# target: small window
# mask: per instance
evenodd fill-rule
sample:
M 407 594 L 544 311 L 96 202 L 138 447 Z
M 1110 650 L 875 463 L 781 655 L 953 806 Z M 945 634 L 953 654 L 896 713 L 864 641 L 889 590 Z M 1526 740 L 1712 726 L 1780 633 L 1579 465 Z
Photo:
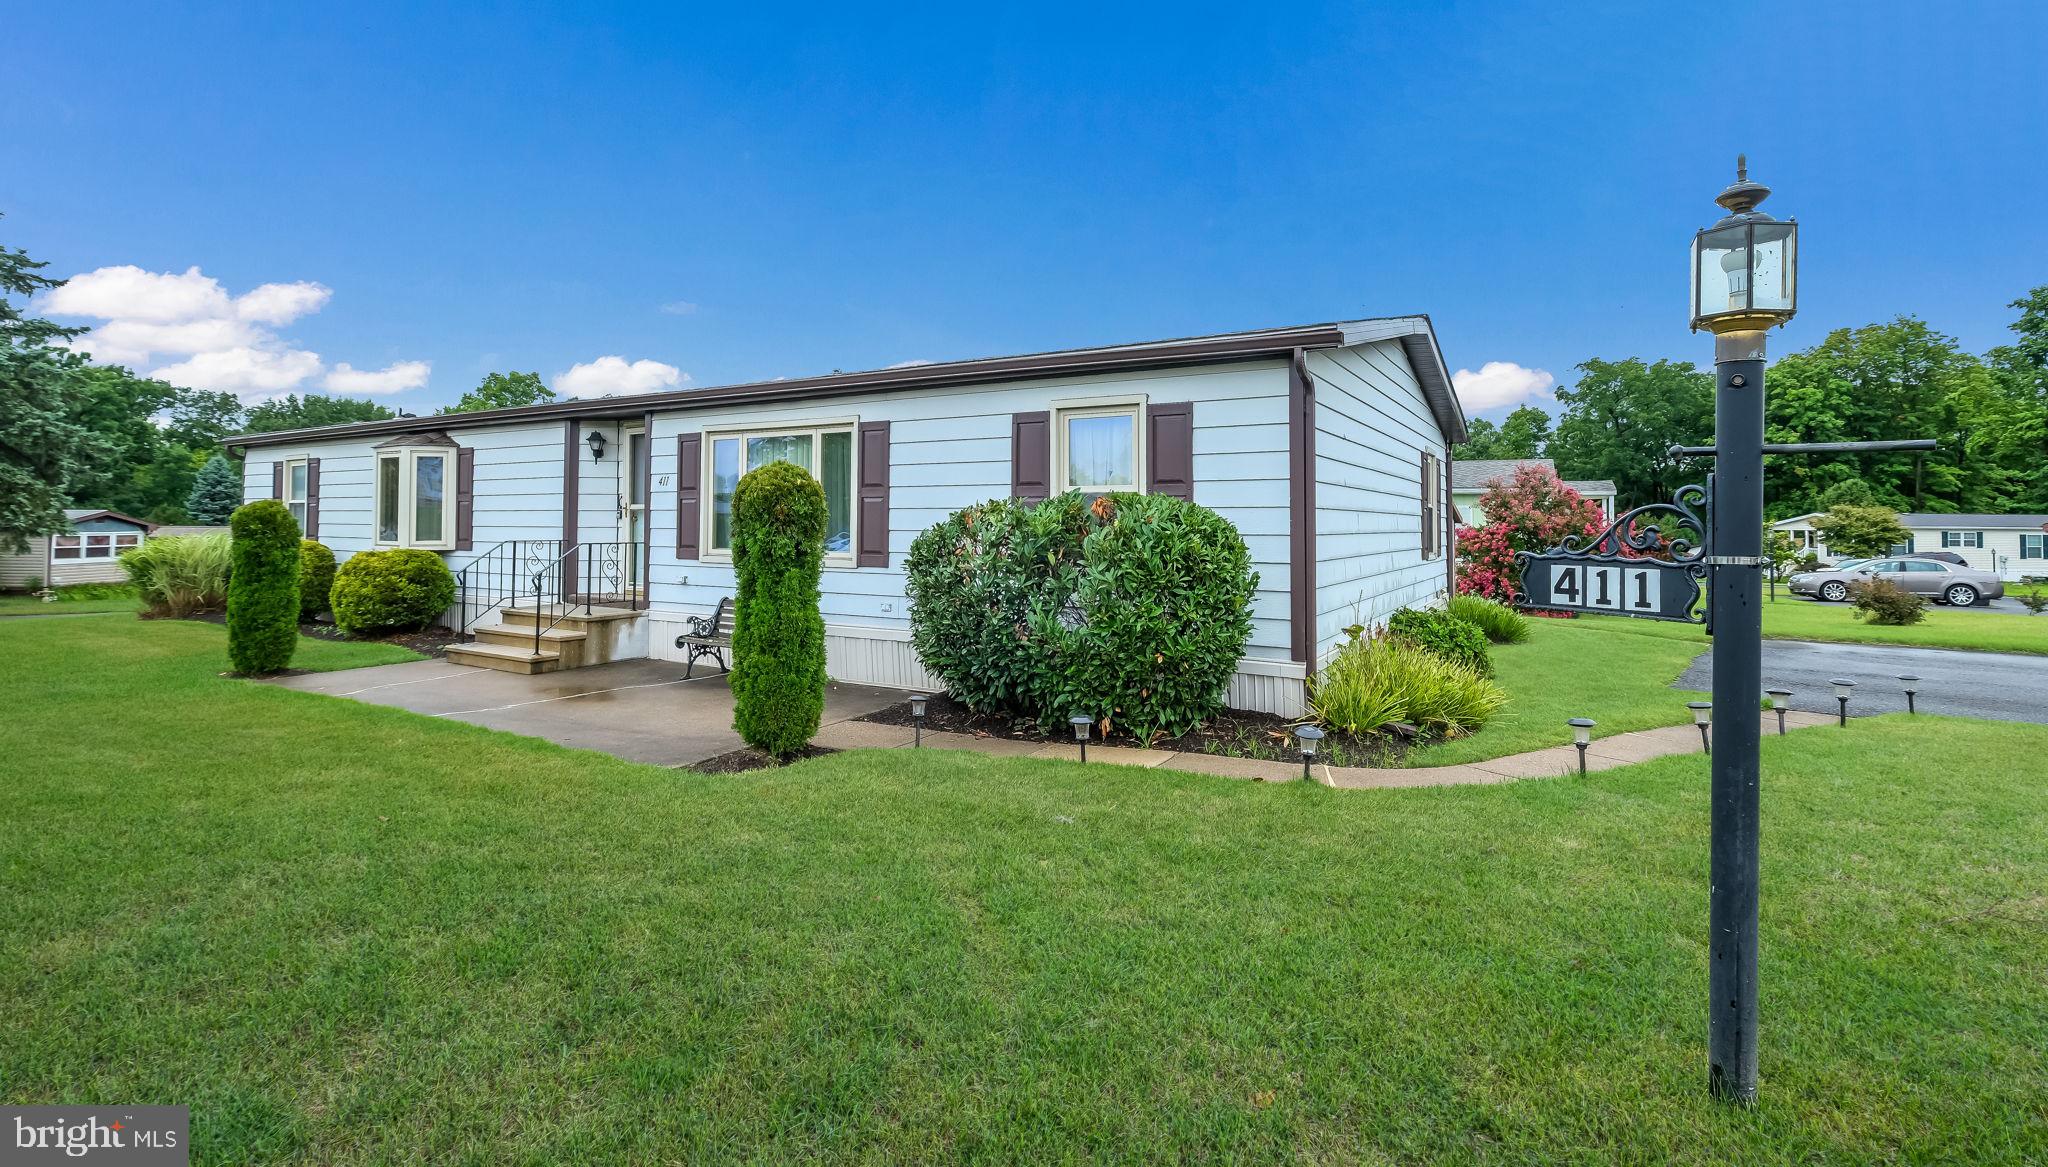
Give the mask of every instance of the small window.
M 115 539 L 115 550 L 116 556 L 122 551 L 141 545 L 141 534 L 116 534 Z
M 286 462 L 285 471 L 286 496 L 284 501 L 302 533 L 306 530 L 309 481 L 308 462 L 304 459 L 294 459 Z
M 732 501 L 739 480 L 745 473 L 777 461 L 793 463 L 811 473 L 824 487 L 827 518 L 824 545 L 828 565 L 853 566 L 854 459 L 852 426 L 810 428 L 718 434 L 707 437 L 711 450 L 706 469 L 711 504 L 705 517 L 708 550 L 714 554 L 730 554 L 732 543 Z
M 1953 547 L 1960 548 L 1980 548 L 1982 544 L 1982 532 L 1976 531 L 1952 531 L 1944 530 L 1942 534 L 1942 547 L 1947 548 Z
M 62 560 L 75 560 L 81 558 L 82 544 L 82 537 L 78 535 L 53 535 L 52 548 L 52 558 Z
M 1894 556 L 1911 554 L 1914 549 L 1910 541 L 1906 543 L 1893 545 L 1886 553 Z
M 1432 453 L 1424 452 L 1422 456 L 1421 502 L 1422 552 L 1425 559 L 1435 559 L 1440 552 L 1442 508 L 1442 476 L 1440 471 L 1441 461 Z
M 2021 539 L 2020 559 L 2048 559 L 2048 534 L 2022 534 Z
M 448 497 L 454 452 L 442 447 L 380 451 L 377 462 L 375 507 L 376 541 L 378 545 L 443 550 L 454 547 Z
M 1137 403 L 1122 405 L 1064 409 L 1059 411 L 1057 430 L 1059 449 L 1054 458 L 1060 481 L 1055 485 L 1059 491 L 1076 490 L 1090 493 L 1142 491 L 1141 462 Z

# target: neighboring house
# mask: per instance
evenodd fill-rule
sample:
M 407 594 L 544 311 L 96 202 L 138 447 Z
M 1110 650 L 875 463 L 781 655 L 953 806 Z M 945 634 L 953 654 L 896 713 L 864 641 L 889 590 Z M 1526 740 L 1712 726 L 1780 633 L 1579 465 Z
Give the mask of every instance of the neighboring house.
M 1909 540 L 1890 549 L 1889 554 L 1908 554 L 1918 551 L 1947 550 L 1963 556 L 1972 567 L 1995 572 L 2008 581 L 2028 576 L 2048 576 L 2048 515 L 2006 515 L 1907 513 L 1898 516 L 1909 533 Z M 1815 512 L 1772 523 L 1772 529 L 1788 532 L 1798 548 L 1811 551 L 1825 562 L 1839 557 L 1831 554 L 1812 523 L 1826 512 Z
M 1555 471 L 1554 460 L 1544 458 L 1513 460 L 1469 460 L 1456 462 L 1453 467 L 1453 498 L 1461 524 L 1473 527 L 1485 526 L 1486 519 L 1479 500 L 1488 487 L 1497 482 L 1511 478 L 1517 468 L 1530 465 L 1539 466 Z M 1615 484 L 1608 480 L 1565 480 L 1565 484 L 1584 497 L 1598 504 L 1605 518 L 1610 520 L 1614 517 Z
M 832 678 L 911 689 L 935 686 L 910 647 L 903 561 L 915 536 L 958 509 L 999 496 L 1036 500 L 1066 489 L 1133 489 L 1191 498 L 1237 525 L 1261 578 L 1252 605 L 1253 634 L 1227 696 L 1231 706 L 1294 715 L 1304 709 L 1306 672 L 1345 641 L 1343 628 L 1446 596 L 1451 580 L 1447 450 L 1465 438 L 1465 424 L 1428 318 L 1416 316 L 1331 323 L 1165 341 L 240 436 L 227 443 L 245 455 L 246 498 L 279 497 L 339 559 L 364 549 L 406 546 L 436 550 L 457 570 L 473 563 L 470 610 L 489 602 L 498 563 L 545 560 L 559 546 L 575 580 L 629 546 L 628 599 L 648 609 L 615 637 L 611 655 L 681 659 L 673 640 L 735 590 L 729 525 L 732 490 L 745 470 L 781 458 L 807 466 L 824 484 L 829 516 L 822 597 Z M 493 666 L 528 671 L 557 665 L 490 644 Z
M 20 555 L 0 555 L 0 589 L 22 589 L 37 581 L 43 586 L 106 582 L 125 582 L 126 578 L 116 559 L 119 552 L 139 545 L 156 530 L 145 520 L 107 510 L 67 509 L 64 513 L 69 528 L 65 532 L 30 539 L 27 552 Z

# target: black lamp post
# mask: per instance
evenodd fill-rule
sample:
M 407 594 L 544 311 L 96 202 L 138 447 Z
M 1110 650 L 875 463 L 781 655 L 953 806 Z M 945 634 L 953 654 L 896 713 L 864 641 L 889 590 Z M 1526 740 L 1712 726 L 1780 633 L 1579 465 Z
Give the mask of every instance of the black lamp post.
M 1903 685 L 1909 708 L 1909 715 L 1917 712 L 1916 705 L 1917 684 L 1920 679 L 1917 675 L 1909 674 L 1901 674 L 1897 678 Z
M 1838 726 L 1846 727 L 1846 709 L 1857 683 L 1852 679 L 1835 678 L 1830 681 L 1838 702 Z
M 1703 752 L 1710 755 L 1712 751 L 1710 731 L 1712 703 L 1704 701 L 1694 701 L 1686 703 L 1699 730 L 1703 745 Z
M 1735 711 L 1757 711 L 1761 701 L 1761 602 L 1765 343 L 1766 331 L 1787 322 L 1796 311 L 1797 226 L 1756 210 L 1771 191 L 1747 178 L 1746 159 L 1738 157 L 1737 180 L 1715 198 L 1728 215 L 1696 234 L 1691 253 L 1691 328 L 1714 333 L 1716 366 L 1715 449 L 1709 554 L 1714 706 Z M 1753 1103 L 1756 1094 L 1760 740 L 1760 720 L 1746 713 L 1720 724 L 1721 748 L 1712 752 L 1711 780 L 1709 1088 L 1713 1095 L 1740 1103 Z
M 1295 728 L 1303 769 L 1303 778 L 1313 780 L 1312 767 L 1318 744 L 1325 736 L 1324 731 L 1317 726 L 1305 724 Z
M 1596 726 L 1596 720 L 1581 717 L 1569 719 L 1568 724 L 1573 732 L 1573 742 L 1578 754 L 1579 776 L 1584 777 L 1587 772 L 1587 753 L 1590 742 L 1590 730 Z
M 1087 761 L 1087 747 L 1093 722 L 1092 718 L 1087 715 L 1078 713 L 1071 716 L 1069 720 L 1079 747 L 1080 761 L 1084 763 Z
M 585 441 L 591 451 L 594 462 L 601 461 L 607 445 L 607 439 L 604 434 L 595 430 L 587 432 Z
M 921 748 L 921 741 L 922 731 L 925 725 L 928 696 L 923 694 L 914 694 L 909 699 L 915 726 L 913 748 Z
M 1787 698 L 1792 695 L 1792 690 L 1781 688 L 1774 688 L 1767 690 L 1770 700 L 1771 707 L 1776 714 L 1779 735 L 1784 736 L 1786 732 L 1786 722 Z

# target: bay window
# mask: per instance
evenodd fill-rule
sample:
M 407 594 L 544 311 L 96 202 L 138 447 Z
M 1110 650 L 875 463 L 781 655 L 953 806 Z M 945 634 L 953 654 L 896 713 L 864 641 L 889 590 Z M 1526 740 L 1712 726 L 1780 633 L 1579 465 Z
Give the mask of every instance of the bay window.
M 710 557 L 730 556 L 732 545 L 732 501 L 738 481 L 745 473 L 777 461 L 787 461 L 808 471 L 823 485 L 826 503 L 825 562 L 831 566 L 854 566 L 854 460 L 853 422 L 796 427 L 707 433 L 709 457 L 705 459 L 707 480 L 705 493 L 711 502 L 705 513 L 705 546 Z
M 381 546 L 445 550 L 454 548 L 453 523 L 450 514 L 449 485 L 453 478 L 454 449 L 444 446 L 391 448 L 387 446 L 378 449 L 375 480 L 375 542 Z
M 1140 404 L 1134 401 L 1103 404 L 1083 403 L 1056 410 L 1054 461 L 1057 493 L 1072 490 L 1094 493 L 1142 490 L 1142 445 L 1140 435 Z

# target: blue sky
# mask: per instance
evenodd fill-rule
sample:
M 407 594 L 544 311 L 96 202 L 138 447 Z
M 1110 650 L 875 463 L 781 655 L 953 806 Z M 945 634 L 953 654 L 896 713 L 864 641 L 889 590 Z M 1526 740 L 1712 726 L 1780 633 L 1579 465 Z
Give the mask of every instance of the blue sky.
M 1068 6 L 525 6 L 422 15 L 413 5 L 239 6 L 212 12 L 68 3 L 10 10 L 10 95 L 0 106 L 0 236 L 68 275 L 118 269 L 76 289 L 74 323 L 121 324 L 101 346 L 251 395 L 333 384 L 390 390 L 389 403 L 419 410 L 452 400 L 490 369 L 532 369 L 592 390 L 732 381 L 1382 314 L 1430 312 L 1453 369 L 1502 362 L 1558 377 L 1587 356 L 1709 359 L 1685 327 L 1685 250 L 1741 149 L 1776 194 L 1766 208 L 1804 223 L 1802 312 L 1776 350 L 1810 345 L 1829 328 L 1917 313 L 1978 351 L 2005 338 L 2006 303 L 2048 279 L 2048 5 L 1863 4 L 1817 6 L 1488 4 Z

